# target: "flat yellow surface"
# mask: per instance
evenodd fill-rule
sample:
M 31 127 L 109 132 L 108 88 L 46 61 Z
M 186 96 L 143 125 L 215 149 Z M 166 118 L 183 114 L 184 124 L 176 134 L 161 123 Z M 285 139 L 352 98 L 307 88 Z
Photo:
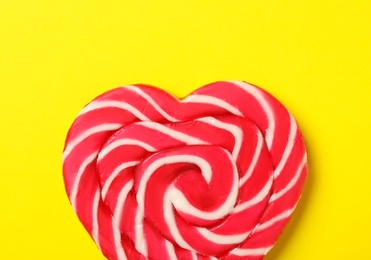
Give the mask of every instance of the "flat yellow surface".
M 67 130 L 81 108 L 94 97 L 110 88 L 133 83 L 148 83 L 182 96 L 202 85 L 216 80 L 238 79 L 257 84 L 273 94 L 286 105 L 296 118 L 305 136 L 308 149 L 310 173 L 302 199 L 289 225 L 276 246 L 267 256 L 267 260 L 371 259 L 371 187 L 370 158 L 371 137 L 371 0 L 260 1 L 256 0 L 225 1 L 219 0 L 159 1 L 82 1 L 0 0 L 0 259 L 104 259 L 75 216 L 64 190 L 61 167 L 61 155 Z

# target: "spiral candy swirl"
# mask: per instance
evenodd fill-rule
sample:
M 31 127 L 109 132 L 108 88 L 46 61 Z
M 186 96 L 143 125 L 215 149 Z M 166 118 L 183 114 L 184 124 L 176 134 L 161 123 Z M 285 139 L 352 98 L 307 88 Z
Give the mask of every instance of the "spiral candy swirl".
M 63 173 L 67 194 L 78 217 L 104 255 L 110 259 L 262 259 L 274 244 L 286 225 L 300 197 L 307 173 L 306 153 L 303 138 L 293 117 L 276 99 L 262 89 L 242 81 L 224 81 L 209 84 L 198 89 L 184 99 L 178 99 L 157 88 L 140 84 L 113 89 L 96 98 L 82 110 L 69 130 L 63 155 Z

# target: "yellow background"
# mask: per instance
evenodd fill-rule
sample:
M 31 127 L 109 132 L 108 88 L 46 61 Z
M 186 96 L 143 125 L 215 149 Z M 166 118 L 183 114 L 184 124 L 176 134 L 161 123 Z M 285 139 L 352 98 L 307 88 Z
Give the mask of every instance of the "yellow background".
M 306 1 L 289 0 L 277 1 L 246 0 L 234 1 L 211 0 L 205 1 L 84 1 L 0 0 L 0 259 L 103 259 L 96 247 L 76 218 L 64 192 L 61 168 L 61 155 L 67 130 L 81 108 L 95 96 L 111 88 L 132 83 L 146 83 L 156 85 L 181 97 L 204 84 L 221 79 L 241 79 L 259 85 L 273 94 L 289 108 L 296 118 L 305 136 L 308 149 L 310 171 L 302 199 L 289 225 L 276 246 L 267 256 L 267 260 L 360 259 L 371 259 L 370 147 L 371 109 L 371 1 L 318 0 Z

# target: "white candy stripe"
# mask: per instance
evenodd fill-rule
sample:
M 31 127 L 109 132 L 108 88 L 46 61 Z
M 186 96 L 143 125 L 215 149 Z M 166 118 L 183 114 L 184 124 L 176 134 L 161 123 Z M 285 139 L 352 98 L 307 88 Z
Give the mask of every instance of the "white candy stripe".
M 172 203 L 170 198 L 169 191 L 166 191 L 164 197 L 163 209 L 164 215 L 165 220 L 169 228 L 169 230 L 175 241 L 180 247 L 193 251 L 196 251 L 184 240 L 179 231 L 175 220 L 175 215 L 174 215 Z
M 114 233 L 114 241 L 117 254 L 119 260 L 127 260 L 126 255 L 121 243 L 121 236 L 120 229 L 122 214 L 127 196 L 133 186 L 133 180 L 132 180 L 127 183 L 124 186 L 121 190 L 119 194 L 114 212 L 113 220 L 112 222 L 112 226 Z
M 142 254 L 146 257 L 148 256 L 147 242 L 145 238 L 143 223 L 143 219 L 144 217 L 142 211 L 138 208 L 136 212 L 135 223 L 135 246 L 136 250 Z
M 271 178 L 270 178 L 266 184 L 259 193 L 256 194 L 253 198 L 238 205 L 237 205 L 233 211 L 233 213 L 237 213 L 247 209 L 248 208 L 262 201 L 269 193 L 271 189 L 273 181 L 273 177 Z
M 236 161 L 241 148 L 242 143 L 243 133 L 241 129 L 235 125 L 228 123 L 223 122 L 212 117 L 204 117 L 206 118 L 201 118 L 196 120 L 199 121 L 206 123 L 210 125 L 227 131 L 231 133 L 235 139 L 235 143 L 233 148 L 232 155 L 233 159 Z
M 142 121 L 149 121 L 151 120 L 147 117 L 140 111 L 135 107 L 125 102 L 112 100 L 105 101 L 101 101 L 95 100 L 97 101 L 93 101 L 86 106 L 86 107 L 82 109 L 78 116 L 80 116 L 88 112 L 99 109 L 104 108 L 117 108 L 125 110 L 129 112 Z
M 273 246 L 269 246 L 271 247 L 255 248 L 253 249 L 237 248 L 231 252 L 233 255 L 242 256 L 257 256 L 266 255 Z
M 191 95 L 186 98 L 182 100 L 179 101 L 182 103 L 199 103 L 215 105 L 224 109 L 235 115 L 239 116 L 243 116 L 243 114 L 237 108 L 233 106 L 229 103 L 223 100 L 213 96 L 197 94 L 195 95 Z
M 263 148 L 264 139 L 263 138 L 261 134 L 259 133 L 257 136 L 257 144 L 255 148 L 255 152 L 254 153 L 253 158 L 249 167 L 246 172 L 240 180 L 240 182 L 239 186 L 242 187 L 251 176 L 256 166 L 262 150 Z
M 132 188 L 134 183 L 133 180 L 132 180 L 127 183 L 124 186 L 120 191 L 117 201 L 114 213 L 114 220 L 116 221 L 118 228 L 119 226 L 120 228 L 122 215 L 125 203 L 128 194 Z
M 170 243 L 167 239 L 165 243 L 165 244 L 168 254 L 170 258 L 170 260 L 176 260 L 178 259 L 175 252 L 174 247 L 171 242 Z
M 127 258 L 124 250 L 121 243 L 121 234 L 119 228 L 119 226 L 115 223 L 114 219 L 112 222 L 113 234 L 114 242 L 117 256 L 118 260 L 127 260 Z
M 77 137 L 68 143 L 64 152 L 63 153 L 63 163 L 67 157 L 72 151 L 75 147 L 77 145 L 90 136 L 97 133 L 101 132 L 110 131 L 118 129 L 122 125 L 118 124 L 102 124 L 95 126 L 85 131 Z
M 99 188 L 98 188 L 95 193 L 93 202 L 92 213 L 92 237 L 99 249 L 100 249 L 99 234 L 98 214 L 98 210 L 100 198 L 100 192 Z
M 159 132 L 169 136 L 170 137 L 174 139 L 178 140 L 187 144 L 196 145 L 197 145 L 208 144 L 198 138 L 185 134 L 179 131 L 177 131 L 166 126 L 158 123 L 148 122 L 139 122 L 137 124 Z
M 198 227 L 197 229 L 200 234 L 208 240 L 214 243 L 222 245 L 237 244 L 238 244 L 245 240 L 251 232 L 252 231 L 249 231 L 245 233 L 240 234 L 230 235 L 217 234 L 205 228 L 202 228 Z
M 254 232 L 259 231 L 265 230 L 266 229 L 270 227 L 276 223 L 289 217 L 290 217 L 293 212 L 295 208 L 295 205 L 294 207 L 285 211 L 278 215 L 263 223 L 257 225 L 254 231 Z
M 98 156 L 98 161 L 102 160 L 106 155 L 116 148 L 126 145 L 134 145 L 139 146 L 145 149 L 150 152 L 154 152 L 158 150 L 157 149 L 150 145 L 146 143 L 139 140 L 134 139 L 122 138 L 124 139 L 119 139 L 111 143 L 101 150 Z
M 274 171 L 274 175 L 276 179 L 280 174 L 282 170 L 286 164 L 294 146 L 296 134 L 297 132 L 297 125 L 292 115 L 289 112 L 290 122 L 290 129 L 289 134 L 288 141 L 285 148 L 284 152 L 281 159 L 279 163 Z
M 145 99 L 148 103 L 152 105 L 155 110 L 160 113 L 163 117 L 172 122 L 176 122 L 179 121 L 179 120 L 171 116 L 159 106 L 157 102 L 150 96 L 137 86 L 128 86 L 123 88 L 131 90 L 133 91 Z
M 264 97 L 261 90 L 247 83 L 240 81 L 228 81 L 230 82 L 244 90 L 253 96 L 258 102 L 261 106 L 265 113 L 266 113 L 268 122 L 268 126 L 266 130 L 265 138 L 267 145 L 268 149 L 270 150 L 271 148 L 274 136 L 275 128 L 275 122 L 273 110 L 268 102 Z
M 86 167 L 95 160 L 96 156 L 97 156 L 98 152 L 94 152 L 85 159 L 81 164 L 76 175 L 76 177 L 73 183 L 72 190 L 71 188 L 70 198 L 71 204 L 76 213 L 77 212 L 76 203 L 76 198 L 80 183 L 81 177 L 85 171 Z
M 285 188 L 276 193 L 272 194 L 270 201 L 271 202 L 272 202 L 278 199 L 288 192 L 291 188 L 293 188 L 299 179 L 301 175 L 302 171 L 305 166 L 307 162 L 307 158 L 306 153 L 305 153 L 301 162 L 295 174 L 288 184 L 287 184 Z
M 107 194 L 109 188 L 113 181 L 117 176 L 120 172 L 127 168 L 137 165 L 141 162 L 139 161 L 128 161 L 130 162 L 125 162 L 116 167 L 107 179 L 104 184 L 102 188 L 102 199 L 104 200 Z
M 193 251 L 189 251 L 191 252 L 192 260 L 198 260 L 197 254 Z

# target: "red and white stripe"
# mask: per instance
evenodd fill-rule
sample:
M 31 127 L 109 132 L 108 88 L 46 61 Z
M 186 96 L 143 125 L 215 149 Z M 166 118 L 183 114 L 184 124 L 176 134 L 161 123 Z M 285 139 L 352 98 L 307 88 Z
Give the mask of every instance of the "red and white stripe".
M 63 171 L 66 190 L 72 205 L 80 220 L 104 255 L 109 259 L 262 259 L 273 246 L 289 220 L 299 199 L 307 173 L 306 153 L 303 138 L 292 115 L 272 96 L 258 87 L 239 81 L 225 81 L 212 83 L 198 89 L 185 98 L 180 100 L 157 88 L 143 85 L 135 85 L 114 89 L 99 96 L 82 110 L 69 130 L 63 155 Z

